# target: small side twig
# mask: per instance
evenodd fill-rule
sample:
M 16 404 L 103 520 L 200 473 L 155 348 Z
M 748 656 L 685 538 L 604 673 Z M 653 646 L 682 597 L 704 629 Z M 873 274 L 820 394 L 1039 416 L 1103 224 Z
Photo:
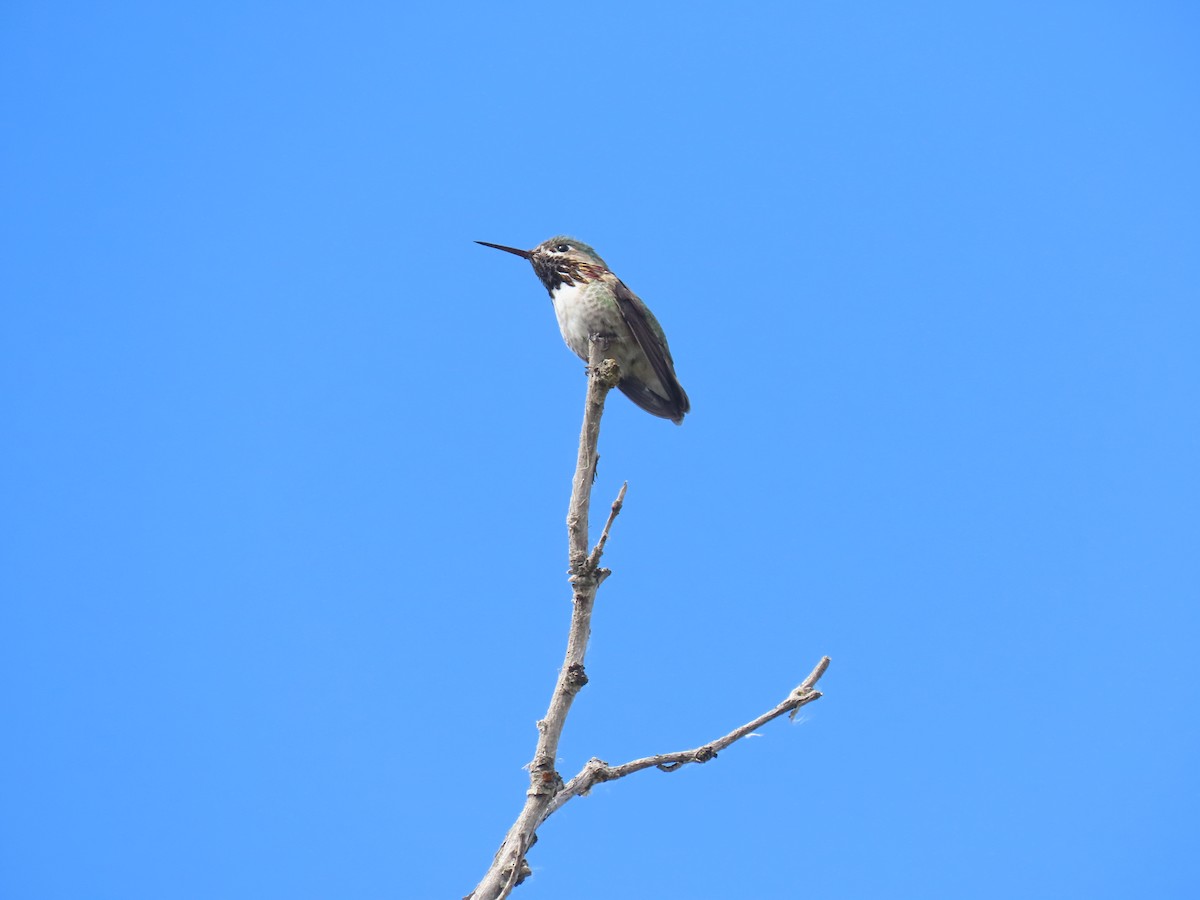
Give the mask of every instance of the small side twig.
M 628 482 L 624 482 L 618 493 L 617 497 L 614 501 L 600 537 L 588 558 L 587 567 L 594 571 L 598 571 L 599 562 L 608 539 L 610 531 L 615 519 L 621 511 L 628 486 Z
M 667 772 L 675 771 L 689 763 L 702 763 L 715 759 L 719 752 L 771 721 L 787 713 L 793 718 L 800 708 L 820 698 L 823 694 L 814 688 L 829 666 L 830 657 L 823 657 L 811 673 L 777 706 L 725 735 L 697 748 L 640 758 L 620 765 L 612 766 L 596 758 L 589 760 L 578 774 L 569 780 L 556 794 L 545 813 L 548 817 L 573 797 L 586 795 L 596 784 L 615 780 L 652 767 Z

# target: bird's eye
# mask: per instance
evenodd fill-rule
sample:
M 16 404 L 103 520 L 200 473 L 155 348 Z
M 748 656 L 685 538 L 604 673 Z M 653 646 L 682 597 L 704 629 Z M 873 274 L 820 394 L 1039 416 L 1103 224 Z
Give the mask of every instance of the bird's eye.
M 555 252 L 563 253 L 567 252 L 570 248 L 568 244 L 564 243 L 560 243 L 554 247 Z

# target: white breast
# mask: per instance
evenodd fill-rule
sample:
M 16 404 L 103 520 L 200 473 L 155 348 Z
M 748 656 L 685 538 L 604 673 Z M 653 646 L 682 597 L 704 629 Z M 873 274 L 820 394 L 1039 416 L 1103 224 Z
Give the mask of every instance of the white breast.
M 567 344 L 577 355 L 586 360 L 588 356 L 588 343 L 589 333 L 587 321 L 587 314 L 590 304 L 587 294 L 588 285 L 578 284 L 574 285 L 560 284 L 551 296 L 560 331 Z

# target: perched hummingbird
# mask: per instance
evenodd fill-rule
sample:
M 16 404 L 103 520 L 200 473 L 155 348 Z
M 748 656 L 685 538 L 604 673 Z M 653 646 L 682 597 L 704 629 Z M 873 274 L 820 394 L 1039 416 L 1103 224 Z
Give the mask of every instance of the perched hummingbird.
M 475 242 L 528 259 L 551 297 L 561 333 L 569 348 L 586 362 L 589 358 L 590 336 L 596 334 L 609 338 L 609 355 L 618 362 L 621 378 L 618 388 L 637 405 L 653 415 L 673 420 L 678 426 L 690 408 L 688 397 L 678 381 L 665 335 L 657 320 L 639 297 L 611 272 L 602 258 L 588 245 L 567 236 L 554 236 L 528 251 L 481 241 Z

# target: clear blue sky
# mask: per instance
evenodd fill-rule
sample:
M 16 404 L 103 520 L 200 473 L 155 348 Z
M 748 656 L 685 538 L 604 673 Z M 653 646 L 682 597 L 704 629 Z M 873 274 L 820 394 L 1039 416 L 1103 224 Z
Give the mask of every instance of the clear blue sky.
M 544 827 L 521 898 L 1125 898 L 1199 895 L 1200 507 L 1200 15 L 1190 3 L 453 4 L 64 4 L 9 1 L 0 14 L 0 374 L 3 380 L 0 649 L 0 896 L 17 900 L 462 897 L 477 881 L 522 801 L 525 773 L 562 651 L 569 610 L 563 523 L 585 382 L 529 266 L 471 241 L 529 246 L 562 231 L 592 243 L 663 321 L 694 411 L 679 429 L 614 395 L 603 433 L 597 505 L 631 482 L 594 624 L 589 676 L 561 748 L 561 770 L 699 745 L 775 704 L 827 653 L 826 698 L 702 766 L 605 785 Z

